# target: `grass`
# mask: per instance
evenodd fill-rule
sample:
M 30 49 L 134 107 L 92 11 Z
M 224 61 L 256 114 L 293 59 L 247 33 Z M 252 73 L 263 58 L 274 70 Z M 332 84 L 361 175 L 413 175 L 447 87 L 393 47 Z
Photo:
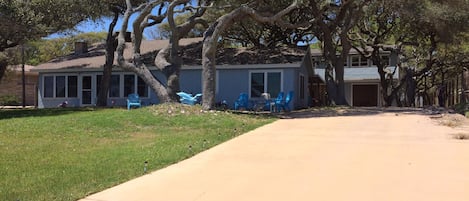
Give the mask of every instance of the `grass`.
M 251 115 L 239 115 L 226 112 L 202 112 L 199 107 L 191 107 L 179 105 L 162 105 L 127 111 L 121 108 L 111 109 L 53 109 L 0 111 L 0 200 L 14 201 L 41 200 L 76 200 L 144 174 L 144 162 L 148 161 L 148 171 L 159 169 L 175 163 L 262 125 L 272 122 L 273 118 Z

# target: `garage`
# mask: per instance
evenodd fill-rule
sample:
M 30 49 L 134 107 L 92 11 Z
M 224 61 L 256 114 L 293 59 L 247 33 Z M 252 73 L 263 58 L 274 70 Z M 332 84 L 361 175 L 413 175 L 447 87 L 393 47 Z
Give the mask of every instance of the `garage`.
M 376 84 L 361 84 L 357 85 L 353 85 L 352 87 L 353 101 L 353 106 L 365 107 L 369 107 L 378 106 L 378 85 Z

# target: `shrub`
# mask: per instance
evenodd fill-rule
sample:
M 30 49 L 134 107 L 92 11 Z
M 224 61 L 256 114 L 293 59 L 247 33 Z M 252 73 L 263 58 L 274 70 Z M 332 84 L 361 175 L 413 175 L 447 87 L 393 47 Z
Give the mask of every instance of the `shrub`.
M 16 105 L 14 106 L 20 105 L 21 102 L 20 102 L 19 98 L 13 95 L 4 95 L 6 96 L 1 96 L 0 99 L 0 105 Z
M 455 105 L 454 104 L 454 109 L 457 113 L 465 115 L 464 114 L 467 112 L 469 112 L 469 103 L 460 103 Z

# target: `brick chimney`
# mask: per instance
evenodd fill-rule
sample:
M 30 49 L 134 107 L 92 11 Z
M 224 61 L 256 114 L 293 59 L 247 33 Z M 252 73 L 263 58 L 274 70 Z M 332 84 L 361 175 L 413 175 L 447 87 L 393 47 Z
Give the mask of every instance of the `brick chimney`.
M 83 54 L 88 52 L 88 46 L 87 42 L 83 41 L 78 41 L 74 43 L 75 47 L 75 53 L 76 55 Z

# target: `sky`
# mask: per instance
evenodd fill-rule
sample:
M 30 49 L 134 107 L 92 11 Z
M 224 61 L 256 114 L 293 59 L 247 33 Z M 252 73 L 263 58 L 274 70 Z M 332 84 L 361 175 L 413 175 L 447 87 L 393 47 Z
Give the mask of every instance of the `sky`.
M 66 31 L 62 33 L 59 33 L 53 34 L 45 38 L 57 38 L 64 37 L 81 33 L 92 32 L 107 32 L 110 24 L 112 20 L 112 18 L 108 17 L 104 17 L 96 21 L 89 20 L 85 21 L 84 21 L 79 24 L 74 28 L 77 31 Z M 156 25 L 156 26 L 148 28 L 144 31 L 144 37 L 147 38 L 152 38 L 150 32 L 154 31 L 158 25 Z M 122 24 L 122 16 L 120 16 L 117 23 L 115 28 L 114 29 L 115 32 L 120 31 Z M 137 14 L 133 14 L 135 15 L 132 15 L 129 21 L 128 31 L 132 31 L 132 28 L 131 23 L 137 16 Z

